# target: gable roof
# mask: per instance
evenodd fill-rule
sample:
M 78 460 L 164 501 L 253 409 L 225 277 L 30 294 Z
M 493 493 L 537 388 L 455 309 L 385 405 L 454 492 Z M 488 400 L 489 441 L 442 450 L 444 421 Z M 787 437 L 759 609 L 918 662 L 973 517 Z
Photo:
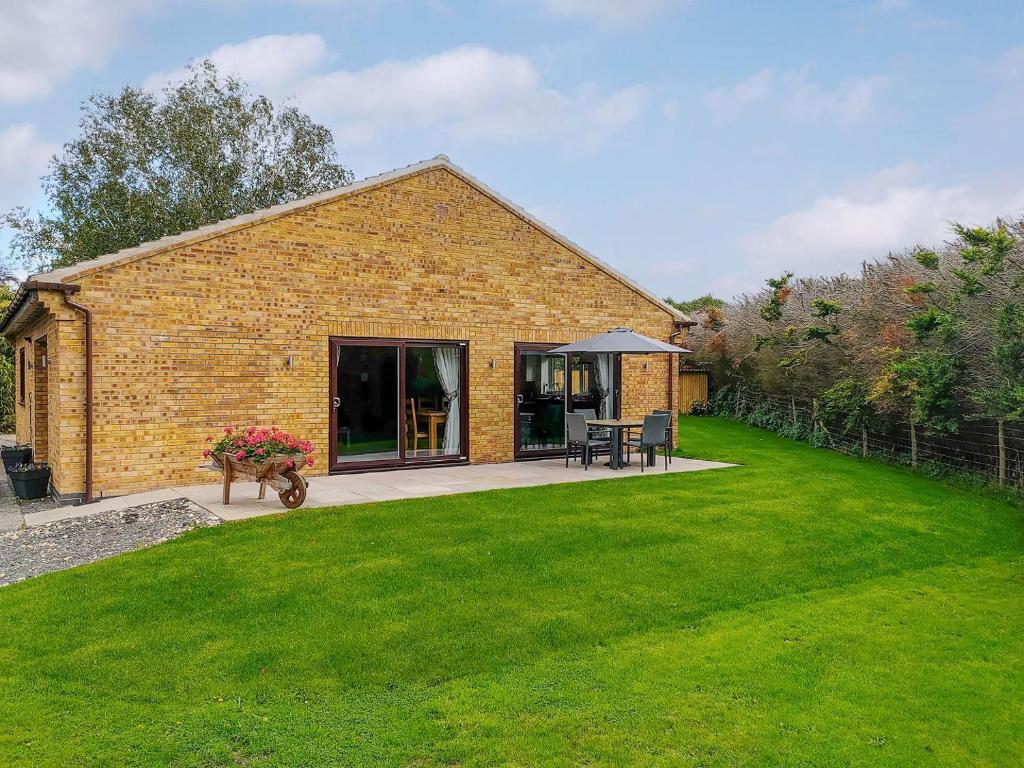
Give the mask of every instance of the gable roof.
M 216 236 L 272 220 L 291 213 L 323 205 L 435 169 L 445 169 L 521 219 L 540 230 L 578 256 L 686 324 L 694 324 L 687 316 L 633 281 L 486 185 L 441 154 L 430 159 L 361 180 L 349 185 L 214 223 L 189 231 L 165 237 L 48 272 L 30 276 L 19 289 L 0 322 L 0 332 L 3 332 L 27 291 L 44 285 L 61 284 L 67 285 L 82 277 L 173 249 L 207 240 Z

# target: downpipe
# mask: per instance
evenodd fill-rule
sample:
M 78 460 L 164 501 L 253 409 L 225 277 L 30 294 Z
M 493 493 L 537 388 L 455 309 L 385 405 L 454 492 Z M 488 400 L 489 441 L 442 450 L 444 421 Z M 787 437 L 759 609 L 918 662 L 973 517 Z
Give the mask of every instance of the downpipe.
M 86 379 L 85 414 L 85 504 L 94 501 L 93 478 L 93 423 L 94 419 L 93 408 L 93 321 L 91 309 L 72 300 L 70 296 L 81 288 L 76 285 L 61 285 L 65 305 L 83 315 L 85 326 L 85 373 Z

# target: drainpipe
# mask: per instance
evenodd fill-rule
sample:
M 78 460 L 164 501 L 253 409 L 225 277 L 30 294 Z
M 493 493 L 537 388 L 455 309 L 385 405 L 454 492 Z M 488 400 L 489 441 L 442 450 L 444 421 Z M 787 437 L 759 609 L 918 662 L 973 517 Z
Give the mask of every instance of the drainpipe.
M 85 503 L 93 502 L 93 365 L 92 310 L 71 300 L 71 295 L 79 290 L 79 286 L 61 284 L 65 305 L 83 314 L 85 325 L 85 369 L 86 380 L 85 415 Z
M 678 365 L 673 365 L 674 358 L 670 352 L 668 371 L 668 392 L 669 396 L 668 411 L 674 411 L 674 386 L 675 380 L 678 376 Z M 676 339 L 688 324 L 684 321 L 675 320 L 674 323 L 674 331 L 668 336 L 668 343 L 672 344 L 676 344 Z

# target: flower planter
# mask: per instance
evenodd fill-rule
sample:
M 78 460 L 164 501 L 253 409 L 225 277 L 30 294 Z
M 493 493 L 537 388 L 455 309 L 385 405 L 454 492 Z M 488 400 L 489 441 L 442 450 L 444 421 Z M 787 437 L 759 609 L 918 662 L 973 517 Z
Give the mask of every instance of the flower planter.
M 300 506 L 305 500 L 308 481 L 296 471 L 302 468 L 307 462 L 306 456 L 301 453 L 273 456 L 261 464 L 256 464 L 247 458 L 240 460 L 228 453 L 224 453 L 219 456 L 211 456 L 213 462 L 211 468 L 218 469 L 223 473 L 223 504 L 228 505 L 230 501 L 230 486 L 232 482 L 243 479 L 254 480 L 260 484 L 259 499 L 264 499 L 267 484 L 276 491 L 283 505 L 291 510 Z
M 249 426 L 239 430 L 230 425 L 223 428 L 224 436 L 215 442 L 212 434 L 207 436 L 206 441 L 214 444 L 203 452 L 203 456 L 211 460 L 210 468 L 223 473 L 223 489 L 222 504 L 230 504 L 230 487 L 232 482 L 249 479 L 260 484 L 259 499 L 264 499 L 267 485 L 276 491 L 285 507 L 293 510 L 305 501 L 308 482 L 299 472 L 304 467 L 313 466 L 314 460 L 308 456 L 314 450 L 311 441 L 298 439 L 274 426 L 266 427 Z
M 51 471 L 47 465 L 35 465 L 29 464 L 14 467 L 9 473 L 15 494 L 22 500 L 40 499 L 48 495 Z
M 0 449 L 0 455 L 3 461 L 5 470 L 9 474 L 16 465 L 32 463 L 32 450 L 31 446 L 25 445 L 17 446 L 5 446 Z

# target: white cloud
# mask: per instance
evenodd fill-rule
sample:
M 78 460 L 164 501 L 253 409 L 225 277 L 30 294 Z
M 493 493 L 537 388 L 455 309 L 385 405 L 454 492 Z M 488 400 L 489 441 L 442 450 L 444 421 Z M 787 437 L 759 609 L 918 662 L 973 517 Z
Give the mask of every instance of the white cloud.
M 1012 81 L 1024 78 L 1024 45 L 1007 49 L 988 65 L 984 69 L 1003 79 Z
M 263 37 L 218 48 L 208 56 L 224 69 L 236 73 L 273 97 L 291 97 L 315 118 L 331 126 L 339 142 L 358 143 L 396 136 L 435 137 L 442 142 L 450 138 L 501 140 L 543 139 L 556 141 L 575 151 L 592 151 L 637 118 L 648 101 L 648 89 L 641 84 L 602 94 L 594 84 L 583 84 L 568 93 L 547 87 L 531 60 L 521 55 L 500 53 L 481 46 L 463 46 L 419 59 L 385 61 L 364 69 L 318 72 L 330 57 L 326 45 L 318 35 L 283 35 Z M 153 75 L 145 83 L 155 88 L 183 71 Z
M 760 105 L 776 109 L 780 114 L 802 120 L 829 120 L 841 124 L 850 124 L 868 117 L 873 111 L 876 98 L 887 84 L 887 79 L 881 76 L 851 77 L 830 88 L 826 87 L 811 79 L 806 70 L 789 70 L 780 72 L 766 67 L 734 85 L 711 90 L 705 96 L 705 103 L 716 118 L 722 121 L 733 121 L 749 108 Z
M 10 126 L 0 132 L 0 212 L 4 212 L 16 205 L 26 205 L 32 202 L 32 198 L 38 189 L 39 178 L 45 170 L 50 157 L 58 150 L 57 145 L 44 141 L 39 137 L 33 124 L 23 123 Z
M 359 71 L 340 70 L 311 78 L 298 89 L 298 101 L 331 121 L 343 141 L 367 141 L 383 135 L 418 133 L 426 131 L 472 139 L 547 138 L 561 140 L 585 151 L 600 146 L 607 138 L 636 119 L 647 101 L 647 89 L 639 85 L 602 95 L 593 84 L 585 84 L 568 94 L 545 86 L 535 66 L 525 56 L 499 53 L 480 46 L 465 46 L 416 60 L 390 60 Z
M 783 215 L 761 230 L 742 237 L 738 242 L 738 251 L 747 266 L 742 272 L 722 277 L 719 290 L 752 290 L 762 286 L 764 278 L 789 269 L 799 275 L 836 274 L 842 272 L 857 273 L 862 262 L 884 258 L 888 253 L 921 244 L 936 245 L 948 238 L 950 221 L 976 225 L 991 223 L 999 215 L 1019 215 L 1024 208 L 1024 185 L 997 183 L 971 187 L 967 185 L 942 187 L 913 183 L 914 168 L 905 164 L 887 169 L 861 180 L 837 194 L 819 198 L 806 208 Z
M 324 39 L 318 34 L 291 34 L 287 35 L 270 35 L 254 38 L 240 43 L 223 45 L 204 56 L 214 62 L 223 73 L 239 76 L 261 91 L 275 95 L 289 95 L 281 92 L 294 88 L 299 78 L 306 76 L 326 61 L 328 50 Z M 145 80 L 142 86 L 155 90 L 170 82 L 181 80 L 186 74 L 186 69 L 182 68 L 170 72 L 156 73 Z
M 20 102 L 47 95 L 55 84 L 81 69 L 99 69 L 124 39 L 128 27 L 133 19 L 148 10 L 152 3 L 147 0 L 3 0 L 0 4 L 0 102 Z
M 734 120 L 749 106 L 768 101 L 774 94 L 776 77 L 772 69 L 763 69 L 734 85 L 715 89 L 706 94 L 705 103 L 718 119 L 729 121 Z
M 581 18 L 609 26 L 614 25 L 642 23 L 670 9 L 687 4 L 687 0 L 542 0 L 544 7 L 550 12 L 564 17 Z

